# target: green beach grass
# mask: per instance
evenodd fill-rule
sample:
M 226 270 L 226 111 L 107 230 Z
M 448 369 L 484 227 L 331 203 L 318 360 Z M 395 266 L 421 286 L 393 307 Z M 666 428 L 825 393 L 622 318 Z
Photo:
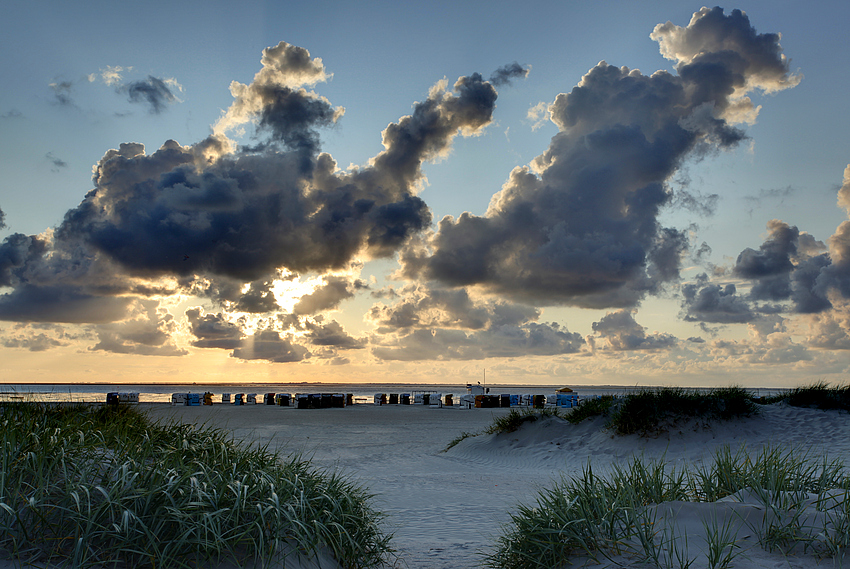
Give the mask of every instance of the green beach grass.
M 623 555 L 662 569 L 685 569 L 695 562 L 697 556 L 675 539 L 675 527 L 658 522 L 656 505 L 669 501 L 712 502 L 743 491 L 768 513 L 750 527 L 764 550 L 795 554 L 808 554 L 840 561 L 850 543 L 850 482 L 843 464 L 784 449 L 766 447 L 753 457 L 743 448 L 733 451 L 726 447 L 718 451 L 711 462 L 679 470 L 662 461 L 634 459 L 624 466 L 615 465 L 608 476 L 600 476 L 588 465 L 580 476 L 562 479 L 552 487 L 541 491 L 534 505 L 521 505 L 499 537 L 494 551 L 486 557 L 486 565 L 495 569 L 552 569 L 569 565 L 570 558 L 589 557 L 597 561 Z M 740 552 L 731 523 L 708 519 L 704 521 L 707 539 L 705 562 L 711 569 L 727 567 Z M 808 503 L 814 503 L 820 516 L 805 515 Z
M 185 568 L 222 562 L 259 567 L 278 565 L 287 557 L 330 555 L 345 568 L 379 567 L 391 557 L 390 537 L 381 528 L 383 516 L 372 507 L 370 493 L 333 472 L 319 470 L 297 456 L 284 457 L 256 445 L 239 445 L 222 431 L 174 423 L 154 423 L 130 408 L 109 409 L 103 406 L 0 403 L 0 443 L 2 447 L 0 479 L 0 546 L 10 556 L 23 562 L 49 562 L 76 568 L 103 566 L 169 568 Z

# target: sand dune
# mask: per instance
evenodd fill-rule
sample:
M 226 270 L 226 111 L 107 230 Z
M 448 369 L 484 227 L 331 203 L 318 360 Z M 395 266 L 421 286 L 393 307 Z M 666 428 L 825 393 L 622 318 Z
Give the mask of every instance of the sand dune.
M 357 405 L 343 409 L 302 410 L 269 406 L 174 407 L 144 404 L 154 418 L 177 420 L 226 429 L 238 439 L 269 445 L 286 453 L 296 452 L 312 458 L 316 466 L 341 469 L 371 490 L 384 513 L 400 554 L 395 567 L 413 569 L 464 569 L 482 566 L 482 553 L 489 551 L 499 530 L 519 503 L 532 503 L 538 491 L 563 475 L 577 474 L 590 462 L 598 473 L 637 454 L 683 465 L 708 459 L 723 445 L 759 450 L 766 444 L 790 446 L 817 455 L 828 453 L 831 458 L 850 459 L 850 416 L 844 413 L 776 405 L 765 407 L 759 416 L 725 423 L 688 423 L 655 438 L 611 435 L 599 418 L 575 426 L 555 417 L 528 423 L 514 433 L 468 437 L 446 452 L 446 445 L 463 432 L 480 432 L 506 410 Z M 702 521 L 706 516 L 743 518 L 759 514 L 753 500 L 740 496 L 713 504 L 671 503 L 659 506 L 658 515 L 688 539 L 688 548 L 696 552 L 705 545 Z M 741 524 L 743 552 L 730 566 L 746 568 L 817 567 L 817 558 L 803 553 L 787 556 L 763 552 L 752 537 L 745 539 L 746 524 Z M 605 565 L 632 565 L 634 559 L 616 558 Z M 691 567 L 698 569 L 707 565 L 698 559 Z

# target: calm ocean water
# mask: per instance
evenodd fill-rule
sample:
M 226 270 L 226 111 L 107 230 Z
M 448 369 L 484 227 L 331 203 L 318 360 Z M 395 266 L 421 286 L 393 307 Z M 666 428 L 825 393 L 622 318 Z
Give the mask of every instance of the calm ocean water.
M 139 401 L 149 403 L 155 402 L 170 403 L 172 393 L 201 393 L 210 392 L 218 396 L 224 393 L 255 393 L 259 395 L 270 393 L 306 394 L 315 393 L 336 393 L 353 394 L 356 402 L 371 403 L 376 393 L 412 393 L 422 391 L 452 394 L 456 397 L 467 393 L 466 384 L 444 384 L 440 385 L 393 383 L 360 384 L 306 383 L 261 383 L 245 384 L 234 383 L 230 384 L 0 384 L 0 401 L 106 402 L 106 393 L 115 392 L 139 393 Z M 553 394 L 562 385 L 519 385 L 487 384 L 491 394 Z M 609 394 L 621 394 L 641 388 L 624 386 L 592 386 L 570 385 L 580 397 Z M 752 388 L 755 395 L 769 395 L 781 390 L 769 388 Z

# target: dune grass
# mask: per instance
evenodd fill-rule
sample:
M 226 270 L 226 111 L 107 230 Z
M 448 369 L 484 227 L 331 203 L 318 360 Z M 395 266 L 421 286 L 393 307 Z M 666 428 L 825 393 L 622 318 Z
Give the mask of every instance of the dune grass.
M 646 436 L 655 434 L 680 421 L 695 419 L 708 421 L 725 420 L 748 416 L 758 413 L 758 408 L 749 392 L 741 387 L 731 387 L 706 390 L 688 390 L 681 388 L 665 388 L 636 390 L 617 398 L 610 396 L 581 401 L 566 417 L 571 423 L 578 423 L 591 417 L 600 415 L 608 417 L 608 428 L 621 435 L 638 434 Z
M 195 567 L 222 561 L 258 567 L 280 564 L 287 556 L 331 555 L 345 568 L 379 567 L 391 555 L 390 538 L 381 528 L 382 515 L 370 506 L 371 494 L 333 472 L 319 470 L 297 456 L 283 457 L 265 447 L 238 445 L 222 431 L 175 423 L 155 423 L 129 408 L 110 409 L 102 406 L 0 403 L 0 461 L 0 547 L 19 561 L 53 562 L 76 568 L 101 566 L 173 568 Z
M 710 502 L 742 492 L 765 509 L 765 516 L 749 528 L 765 550 L 810 554 L 823 558 L 841 559 L 850 543 L 850 481 L 842 463 L 774 447 L 766 447 L 752 457 L 743 447 L 734 452 L 727 447 L 716 452 L 712 462 L 677 471 L 662 461 L 646 461 L 636 458 L 626 465 L 615 465 L 607 477 L 596 474 L 589 463 L 580 476 L 564 478 L 552 488 L 541 490 L 534 505 L 521 505 L 497 541 L 495 551 L 486 557 L 486 566 L 501 569 L 549 569 L 566 566 L 572 556 L 588 556 L 596 560 L 623 555 L 657 567 L 687 569 L 697 558 L 687 550 L 687 542 L 675 538 L 675 528 L 660 522 L 655 505 L 670 501 Z M 707 537 L 706 563 L 711 569 L 727 567 L 741 552 L 730 522 L 708 519 L 704 521 Z
M 820 381 L 792 389 L 787 392 L 764 399 L 763 403 L 768 404 L 783 402 L 796 407 L 808 407 L 829 410 L 836 410 L 850 411 L 850 384 L 832 386 L 828 382 Z

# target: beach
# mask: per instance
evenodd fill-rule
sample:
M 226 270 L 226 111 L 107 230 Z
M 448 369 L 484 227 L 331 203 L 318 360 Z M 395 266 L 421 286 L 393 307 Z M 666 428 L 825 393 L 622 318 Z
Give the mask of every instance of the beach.
M 154 419 L 182 421 L 225 430 L 244 443 L 267 444 L 285 454 L 298 453 L 310 458 L 316 467 L 338 469 L 370 489 L 377 507 L 387 514 L 387 529 L 393 533 L 398 556 L 396 567 L 414 569 L 464 569 L 482 566 L 483 554 L 491 550 L 499 532 L 519 503 L 532 503 L 538 491 L 563 476 L 577 475 L 589 464 L 599 473 L 636 455 L 662 459 L 678 467 L 701 462 L 726 445 L 735 450 L 744 444 L 753 453 L 770 444 L 846 461 L 850 458 L 850 416 L 842 412 L 792 407 L 783 403 L 762 407 L 758 416 L 726 422 L 687 423 L 653 438 L 614 435 L 605 429 L 603 418 L 572 425 L 560 419 L 546 419 L 526 424 L 514 433 L 468 437 L 445 452 L 447 445 L 463 433 L 479 433 L 509 409 L 430 408 L 426 406 L 356 405 L 340 409 L 301 410 L 287 407 L 218 405 L 194 407 L 141 404 Z M 743 551 L 730 567 L 813 567 L 832 562 L 803 554 L 788 556 L 752 547 L 752 537 L 740 536 Z M 699 518 L 706 510 L 680 507 L 671 512 L 688 531 L 699 533 Z M 689 539 L 695 556 L 701 540 L 696 534 Z M 618 559 L 618 564 L 629 565 L 630 559 Z M 698 558 L 691 567 L 703 566 Z

